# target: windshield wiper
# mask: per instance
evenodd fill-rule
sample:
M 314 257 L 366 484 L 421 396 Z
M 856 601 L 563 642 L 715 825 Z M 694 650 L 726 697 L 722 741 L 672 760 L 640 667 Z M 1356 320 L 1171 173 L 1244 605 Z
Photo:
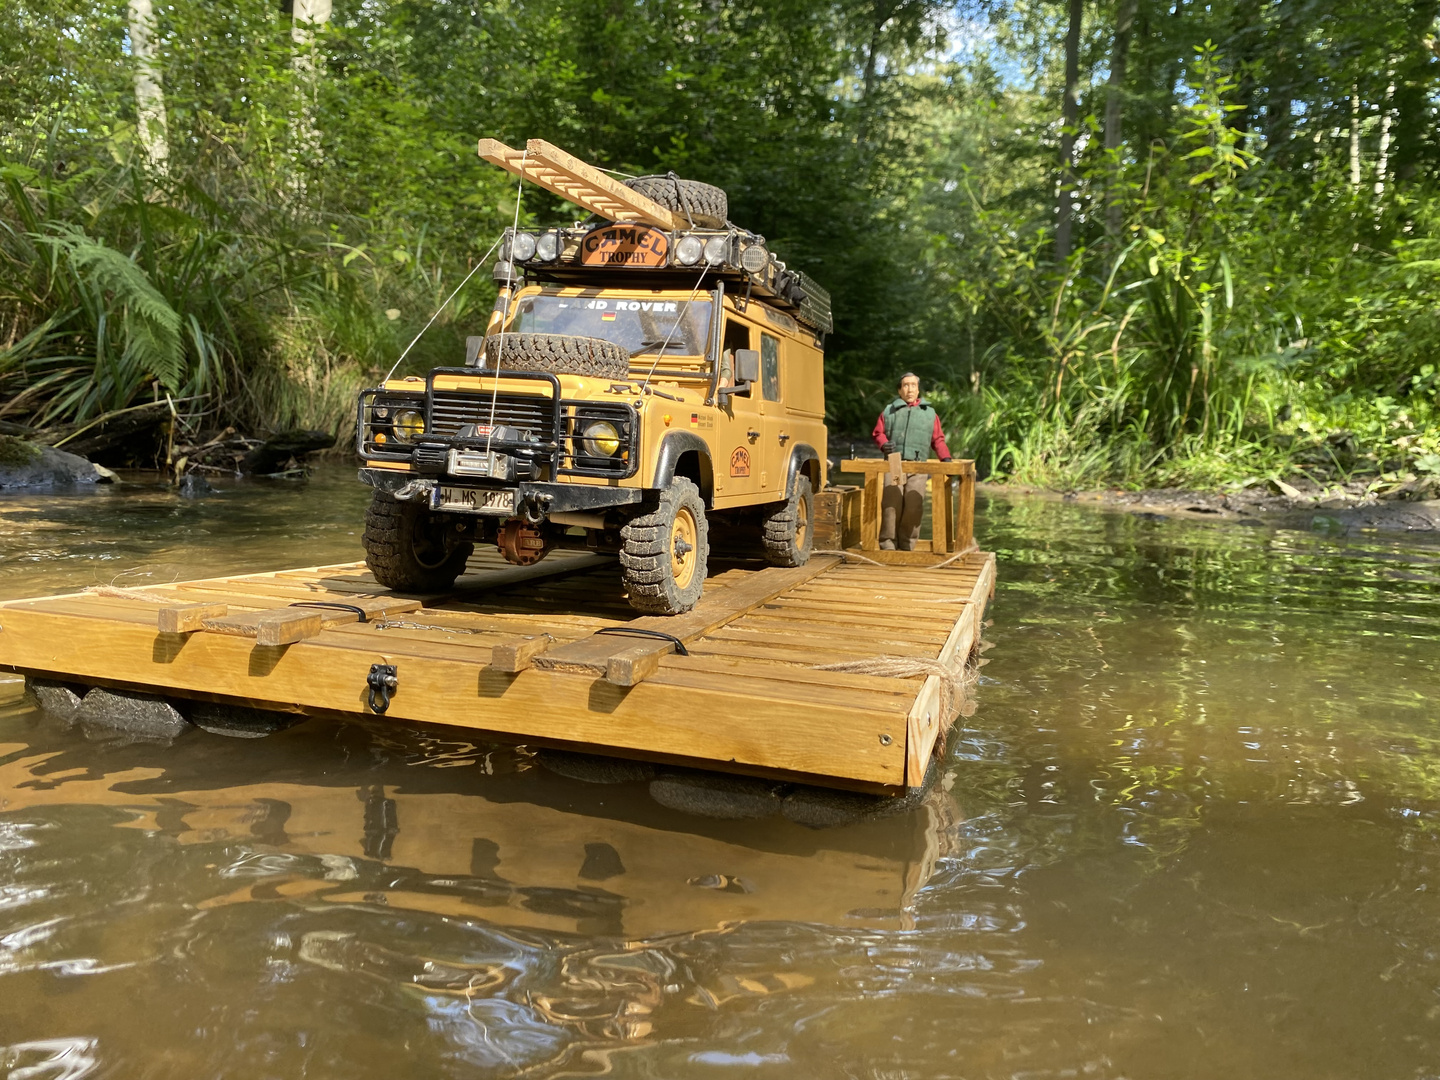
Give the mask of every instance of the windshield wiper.
M 652 340 L 643 341 L 639 347 L 629 354 L 633 358 L 648 352 L 663 349 L 669 350 L 673 349 L 685 353 L 689 352 L 687 343 L 670 340 Z

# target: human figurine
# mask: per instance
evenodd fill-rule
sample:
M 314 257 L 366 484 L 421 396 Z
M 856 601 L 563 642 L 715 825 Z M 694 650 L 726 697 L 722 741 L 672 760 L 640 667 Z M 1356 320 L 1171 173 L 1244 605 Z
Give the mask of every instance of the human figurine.
M 949 462 L 952 456 L 945 441 L 937 411 L 922 401 L 918 375 L 907 372 L 898 380 L 898 397 L 882 410 L 872 433 L 884 456 L 899 452 L 903 461 L 922 461 L 930 459 L 932 449 L 941 462 Z M 923 473 L 904 476 L 903 486 L 887 473 L 882 494 L 879 542 L 881 550 L 911 551 L 919 533 L 923 512 L 927 478 Z

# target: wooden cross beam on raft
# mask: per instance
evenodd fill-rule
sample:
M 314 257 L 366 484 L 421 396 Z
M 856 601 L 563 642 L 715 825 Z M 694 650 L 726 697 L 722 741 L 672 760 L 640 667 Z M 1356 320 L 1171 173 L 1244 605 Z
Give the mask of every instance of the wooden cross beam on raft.
M 653 200 L 629 188 L 597 169 L 543 140 L 530 139 L 524 151 L 516 150 L 497 140 L 486 138 L 479 141 L 478 151 L 480 157 L 542 187 L 579 206 L 608 220 L 652 225 L 670 231 L 685 227 L 688 222 Z
M 360 622 L 363 614 L 365 621 L 418 611 L 422 606 L 421 601 L 391 596 L 347 596 L 343 600 L 306 602 L 284 607 L 254 610 L 231 615 L 225 604 L 181 604 L 162 607 L 157 614 L 158 628 L 163 633 L 182 634 L 200 631 L 235 636 L 255 638 L 258 645 L 269 646 L 292 644 L 316 636 L 324 629 Z
M 772 567 L 752 574 L 739 584 L 707 592 L 690 612 L 677 616 L 636 618 L 618 629 L 633 631 L 655 631 L 689 643 L 747 614 L 784 593 L 807 582 L 837 565 L 840 560 L 832 556 L 816 556 L 803 566 L 792 568 Z M 659 669 L 662 658 L 676 651 L 673 641 L 607 632 L 534 653 L 527 662 L 540 669 L 600 676 L 613 685 L 624 687 L 635 686 Z

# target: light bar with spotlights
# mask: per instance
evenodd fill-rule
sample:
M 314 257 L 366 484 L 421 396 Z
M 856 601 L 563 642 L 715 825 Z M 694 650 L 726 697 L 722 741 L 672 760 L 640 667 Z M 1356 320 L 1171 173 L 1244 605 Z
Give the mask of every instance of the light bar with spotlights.
M 684 235 L 676 243 L 674 249 L 674 259 L 680 266 L 695 266 L 700 260 L 704 251 L 704 241 L 694 235 Z
M 524 262 L 529 260 L 535 256 L 537 247 L 536 237 L 532 233 L 520 232 L 513 236 L 510 247 L 512 261 Z

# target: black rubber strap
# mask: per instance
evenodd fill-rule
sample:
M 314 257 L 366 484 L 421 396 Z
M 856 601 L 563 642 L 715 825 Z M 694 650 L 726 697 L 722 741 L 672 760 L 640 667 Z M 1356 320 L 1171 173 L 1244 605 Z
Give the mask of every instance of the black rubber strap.
M 689 655 L 683 641 L 678 637 L 659 631 L 621 626 L 603 628 L 595 631 L 595 636 L 608 634 L 626 636 L 642 636 L 671 642 L 675 647 L 676 655 L 685 656 Z
M 317 608 L 339 610 L 353 612 L 358 616 L 361 623 L 369 622 L 368 613 L 361 607 L 340 602 L 307 601 L 291 603 L 290 607 Z

